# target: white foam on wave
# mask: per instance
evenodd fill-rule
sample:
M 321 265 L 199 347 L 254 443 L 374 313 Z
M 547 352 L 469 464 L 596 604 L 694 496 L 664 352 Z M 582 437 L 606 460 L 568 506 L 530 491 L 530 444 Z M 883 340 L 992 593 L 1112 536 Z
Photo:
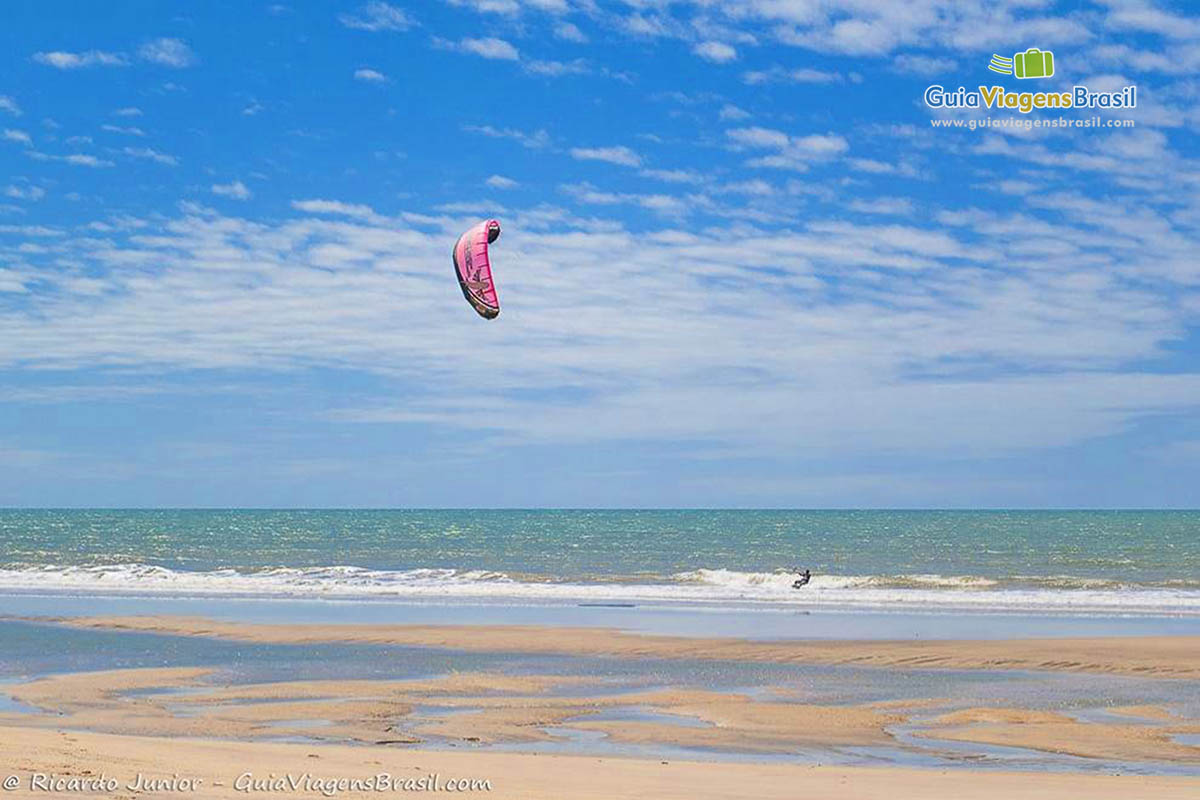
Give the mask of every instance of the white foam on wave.
M 735 602 L 801 607 L 823 606 L 892 609 L 973 609 L 983 611 L 1043 611 L 1095 613 L 1151 613 L 1200 615 L 1200 589 L 1164 587 L 1062 587 L 1033 584 L 1003 585 L 993 580 L 971 576 L 911 575 L 892 576 L 814 575 L 808 587 L 793 589 L 794 573 L 700 569 L 674 575 L 657 582 L 577 581 L 517 579 L 503 573 L 479 570 L 425 569 L 393 571 L 344 566 L 242 570 L 188 571 L 135 563 L 96 566 L 31 566 L 0 569 L 0 591 L 23 591 L 43 593 L 169 595 L 182 596 L 371 599 L 573 603 L 581 601 L 709 604 Z

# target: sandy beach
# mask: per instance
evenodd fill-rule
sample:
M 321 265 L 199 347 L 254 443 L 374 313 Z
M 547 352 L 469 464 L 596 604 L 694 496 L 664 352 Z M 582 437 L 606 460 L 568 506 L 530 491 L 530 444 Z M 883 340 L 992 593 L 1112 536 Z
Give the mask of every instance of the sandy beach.
M 42 797 L 47 793 L 29 788 L 34 772 L 58 780 L 115 780 L 119 787 L 108 796 L 235 798 L 255 795 L 317 797 L 325 790 L 346 798 L 378 797 L 380 791 L 355 789 L 352 784 L 387 774 L 394 783 L 436 779 L 444 791 L 448 780 L 488 781 L 491 789 L 453 793 L 526 800 L 645 798 L 794 798 L 801 789 L 806 796 L 873 799 L 902 797 L 998 799 L 1015 797 L 1108 799 L 1152 796 L 1166 800 L 1196 797 L 1200 780 L 1168 777 L 1010 773 L 968 773 L 907 769 L 713 763 L 511 754 L 411 751 L 377 748 L 203 740 L 176 741 L 167 746 L 158 738 L 77 732 L 37 731 L 0 727 L 0 751 L 9 770 L 22 776 L 20 787 L 6 795 L 13 797 Z M 158 781 L 178 785 L 185 780 L 196 788 L 140 792 L 128 789 L 140 776 L 143 783 Z M 254 789 L 254 780 L 294 781 L 300 788 Z
M 1095 709 L 1056 702 L 993 704 L 997 694 L 977 691 L 945 698 L 957 675 L 977 674 L 982 681 L 1057 675 L 1063 680 L 1116 681 L 1186 693 L 1196 673 L 1197 637 L 1110 637 L 1054 640 L 898 642 L 862 641 L 767 641 L 641 635 L 615 630 L 538 627 L 259 624 L 161 616 L 80 618 L 36 623 L 48 632 L 102 631 L 138 642 L 165 636 L 245 643 L 244 659 L 257 648 L 322 645 L 415 648 L 412 652 L 470 652 L 490 663 L 504 652 L 530 654 L 526 671 L 444 668 L 436 675 L 398 680 L 277 675 L 267 680 L 234 680 L 225 666 L 185 666 L 96 670 L 39 676 L 3 687 L 20 709 L 0 712 L 0 759 L 19 782 L 13 796 L 45 795 L 44 780 L 116 780 L 102 792 L 112 796 L 244 796 L 251 794 L 378 796 L 364 781 L 383 773 L 402 780 L 467 778 L 490 781 L 488 796 L 535 798 L 687 797 L 692 798 L 795 797 L 799 785 L 807 795 L 849 797 L 1193 797 L 1200 791 L 1200 722 L 1184 703 L 1127 703 Z M 869 679 L 898 688 L 866 700 L 834 702 L 803 681 L 762 681 L 739 689 L 708 686 L 692 665 L 696 678 L 664 685 L 655 673 L 676 660 L 687 664 L 815 664 L 846 684 Z M 564 653 L 593 656 L 650 679 L 630 684 L 606 675 L 550 669 Z M 1028 753 L 1022 765 L 1046 763 L 1055 769 L 1007 769 L 989 753 Z M 898 691 L 916 674 L 932 676 L 928 692 Z M 273 777 L 290 784 L 254 784 Z
M 815 798 L 887 799 L 902 796 L 987 800 L 1005 798 L 1137 798 L 1150 795 L 1163 800 L 1193 798 L 1200 785 L 1194 778 L 1091 775 L 1054 775 L 995 772 L 984 774 L 906 769 L 854 769 L 796 765 L 732 764 L 509 754 L 394 751 L 356 747 L 267 744 L 205 740 L 174 742 L 167 748 L 160 739 L 92 733 L 62 733 L 0 728 L 5 763 L 26 775 L 20 787 L 7 795 L 16 798 L 47 795 L 31 789 L 28 775 L 38 773 L 68 781 L 72 777 L 118 781 L 120 788 L 110 796 L 203 796 L 207 798 L 243 798 L 248 795 L 323 796 L 317 786 L 330 787 L 341 798 L 380 796 L 376 790 L 354 790 L 351 783 L 386 774 L 395 782 L 437 780 L 444 787 L 449 780 L 487 781 L 491 788 L 459 793 L 527 800 L 647 798 L 796 798 L 798 789 Z M 197 788 L 140 793 L 125 788 L 140 777 L 145 781 L 192 781 Z M 299 783 L 300 789 L 256 790 L 238 787 L 269 777 Z

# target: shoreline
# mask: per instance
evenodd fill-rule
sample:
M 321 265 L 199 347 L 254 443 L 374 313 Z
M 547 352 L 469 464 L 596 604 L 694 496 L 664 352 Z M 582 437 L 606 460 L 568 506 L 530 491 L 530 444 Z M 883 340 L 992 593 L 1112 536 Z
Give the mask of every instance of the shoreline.
M 736 661 L 777 664 L 972 670 L 1022 670 L 1106 674 L 1154 678 L 1200 679 L 1200 636 L 1073 637 L 991 640 L 806 640 L 772 641 L 634 633 L 612 628 L 557 627 L 533 625 L 425 625 L 337 623 L 303 624 L 232 622 L 205 618 L 149 615 L 39 618 L 22 621 L 59 624 L 74 628 L 200 637 L 265 644 L 303 644 L 326 643 L 393 645 L 441 648 L 474 652 L 518 652 L 531 654 Z

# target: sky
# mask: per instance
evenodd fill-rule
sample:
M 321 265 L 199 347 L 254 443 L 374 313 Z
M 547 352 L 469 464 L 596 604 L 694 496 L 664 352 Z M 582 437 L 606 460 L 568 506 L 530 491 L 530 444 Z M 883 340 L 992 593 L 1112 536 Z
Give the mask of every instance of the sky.
M 1183 2 L 772 0 L 428 0 L 420 3 L 72 2 L 9 0 L 0 18 L 0 506 L 739 507 L 1200 507 L 1200 17 Z M 1061 112 L 928 108 L 929 85 L 1033 91 L 1138 89 L 1136 109 Z M 464 302 L 448 255 L 459 232 L 490 216 L 504 227 L 491 252 L 503 312 L 485 322 Z M 1032 48 L 1054 52 L 1055 76 L 1038 81 L 988 71 L 989 60 Z M 1096 117 L 1092 128 L 1012 125 L 1013 120 Z M 993 127 L 945 126 L 991 118 Z

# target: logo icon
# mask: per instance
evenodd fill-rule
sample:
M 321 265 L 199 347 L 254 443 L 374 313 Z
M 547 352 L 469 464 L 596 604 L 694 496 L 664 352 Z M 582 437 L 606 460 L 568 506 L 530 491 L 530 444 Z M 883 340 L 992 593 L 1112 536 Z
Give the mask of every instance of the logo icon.
M 1019 79 L 1044 78 L 1054 76 L 1054 59 L 1052 51 L 1044 51 L 1037 48 L 1030 48 L 1024 52 L 1015 53 L 1011 58 L 994 54 L 989 62 L 988 69 L 996 73 L 1012 75 Z

